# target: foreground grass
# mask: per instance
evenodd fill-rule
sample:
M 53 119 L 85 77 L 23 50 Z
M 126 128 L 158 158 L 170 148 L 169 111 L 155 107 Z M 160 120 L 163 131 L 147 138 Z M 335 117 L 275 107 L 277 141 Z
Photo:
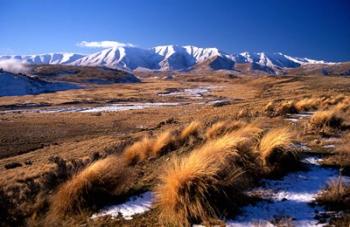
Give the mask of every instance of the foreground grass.
M 231 214 L 241 205 L 240 196 L 242 192 L 251 185 L 250 179 L 257 180 L 269 175 L 285 171 L 290 168 L 285 163 L 297 163 L 298 157 L 292 144 L 296 136 L 287 129 L 275 126 L 276 117 L 263 126 L 251 123 L 256 116 L 245 108 L 234 116 L 239 121 L 233 121 L 230 117 L 201 122 L 196 121 L 182 127 L 162 130 L 153 135 L 140 136 L 115 156 L 102 156 L 79 165 L 79 167 L 63 176 L 62 169 L 54 173 L 57 177 L 56 183 L 47 185 L 52 185 L 51 191 L 44 196 L 50 199 L 44 209 L 38 211 L 49 220 L 59 219 L 56 224 L 69 220 L 70 225 L 78 225 L 79 220 L 88 220 L 92 212 L 111 198 L 115 201 L 130 194 L 130 189 L 135 188 L 135 183 L 140 182 L 148 190 L 156 186 L 157 195 L 157 212 L 153 213 L 161 223 L 184 223 L 184 225 L 191 223 L 215 223 L 214 219 L 223 218 L 217 214 Z M 330 111 L 335 107 L 337 115 L 343 118 L 341 129 L 334 127 L 337 131 L 345 132 L 344 125 L 348 109 L 344 98 L 334 96 L 330 97 L 310 98 L 289 101 L 282 109 L 281 114 L 315 110 Z M 209 145 L 229 135 L 236 143 L 227 149 L 223 146 Z M 316 128 L 329 128 L 331 124 L 327 123 L 310 129 L 316 134 Z M 169 215 L 179 210 L 179 221 L 173 220 Z M 229 197 L 230 209 L 219 202 Z M 195 163 L 195 159 L 202 160 L 213 160 L 207 164 Z M 213 152 L 213 159 L 208 153 L 200 150 L 210 150 L 214 151 L 217 146 L 219 151 Z M 167 190 L 160 190 L 161 187 L 173 188 L 171 193 Z M 223 167 L 230 169 L 232 173 L 227 173 Z M 215 113 L 219 115 L 222 110 L 218 108 Z M 20 192 L 21 196 L 26 197 L 26 193 Z M 126 170 L 124 176 L 120 169 Z M 29 210 L 25 217 L 31 216 Z M 279 101 L 272 104 L 278 106 Z M 174 209 L 172 204 L 178 204 Z M 133 173 L 137 173 L 135 179 Z

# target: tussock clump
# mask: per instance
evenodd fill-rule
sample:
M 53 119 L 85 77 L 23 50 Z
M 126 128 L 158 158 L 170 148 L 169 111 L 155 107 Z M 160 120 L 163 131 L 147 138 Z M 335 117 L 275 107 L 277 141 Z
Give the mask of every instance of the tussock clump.
M 168 130 L 163 132 L 156 137 L 153 142 L 151 152 L 152 150 L 152 155 L 155 157 L 159 156 L 171 145 L 176 141 L 176 138 L 174 134 L 171 130 Z
M 280 115 L 293 114 L 298 113 L 298 110 L 295 105 L 295 101 L 287 101 L 289 102 L 282 103 L 277 109 L 277 114 Z
M 143 161 L 151 157 L 157 157 L 161 155 L 168 147 L 176 141 L 176 137 L 174 135 L 172 131 L 168 130 L 159 134 L 156 138 L 150 139 L 149 137 L 145 137 L 141 140 L 136 142 L 127 148 L 126 149 L 123 154 L 127 163 L 132 164 L 134 164 L 140 161 Z
M 111 196 L 118 196 L 124 193 L 126 182 L 130 180 L 131 173 L 125 164 L 125 161 L 121 158 L 117 156 L 110 156 L 106 158 L 95 162 L 74 176 L 60 187 L 55 195 L 53 196 L 48 218 L 51 221 L 69 214 L 70 215 L 75 214 L 82 211 L 88 207 L 105 202 Z
M 206 138 L 210 139 L 216 137 L 221 134 L 225 132 L 226 128 L 226 126 L 227 122 L 225 121 L 220 121 L 216 123 L 212 125 L 212 126 L 207 129 L 205 134 Z
M 334 109 L 337 111 L 342 112 L 347 112 L 350 108 L 350 101 L 346 101 L 344 102 L 338 103 L 335 107 Z
M 316 201 L 321 204 L 329 207 L 333 209 L 339 210 L 350 209 L 350 186 L 345 185 L 340 176 L 338 179 L 330 181 L 325 189 L 317 196 Z
M 206 138 L 208 139 L 212 139 L 218 137 L 218 136 L 226 134 L 235 130 L 237 130 L 247 124 L 242 121 L 220 121 L 214 124 L 206 130 L 205 135 Z
M 319 108 L 321 104 L 321 100 L 317 98 L 308 98 L 300 100 L 295 103 L 295 107 L 298 111 L 298 112 L 302 111 L 306 111 L 315 110 Z
M 246 108 L 241 109 L 237 114 L 237 118 L 239 119 L 244 118 L 249 118 L 253 116 L 252 112 L 248 109 Z
M 275 106 L 275 102 L 273 101 L 271 101 L 267 104 L 266 105 L 264 108 L 264 111 L 270 113 L 274 111 Z
M 240 170 L 236 167 L 235 163 L 239 156 L 234 147 L 242 139 L 232 138 L 229 134 L 218 139 L 210 141 L 205 144 L 200 148 L 191 152 L 189 155 L 183 158 L 174 158 L 171 164 L 165 168 L 164 172 L 160 178 L 161 184 L 155 189 L 156 199 L 156 203 L 160 210 L 160 214 L 159 218 L 162 223 L 178 226 L 189 226 L 193 223 L 200 223 L 204 221 L 210 221 L 210 219 L 219 217 L 220 213 L 219 211 L 225 202 L 229 201 L 231 207 L 235 205 L 234 199 L 238 201 L 242 198 L 237 190 L 240 180 Z M 231 194 L 234 190 L 237 194 Z
M 128 164 L 134 164 L 140 161 L 142 161 L 149 157 L 150 156 L 152 152 L 153 142 L 149 137 L 145 137 L 138 141 L 136 142 L 127 148 L 126 149 L 123 154 L 124 157 Z
M 346 135 L 342 138 L 342 143 L 336 145 L 336 147 L 335 151 L 332 155 L 325 157 L 323 161 L 322 162 L 323 165 L 330 166 L 335 166 L 341 168 L 344 174 L 350 175 L 350 133 Z
M 288 128 L 280 128 L 276 129 L 273 129 L 269 131 L 263 136 L 261 140 L 258 148 L 260 157 L 262 161 L 263 166 L 269 171 L 279 170 L 282 168 L 286 169 L 290 169 L 294 168 L 298 160 L 297 154 L 292 142 L 293 135 Z
M 311 129 L 315 129 L 317 130 L 330 128 L 333 129 L 341 129 L 343 125 L 344 119 L 340 116 L 338 112 L 334 110 L 329 110 L 325 111 L 318 111 L 313 114 L 309 121 L 309 126 Z
M 335 97 L 330 97 L 324 100 L 323 104 L 325 105 L 323 106 L 335 105 L 341 102 L 345 99 L 345 96 L 343 95 L 338 95 Z
M 182 130 L 179 137 L 181 140 L 185 140 L 189 138 L 191 136 L 198 136 L 201 126 L 200 122 L 196 121 L 193 121 L 186 127 Z
M 280 102 L 280 103 L 275 102 L 271 101 L 265 106 L 264 110 L 267 115 L 272 117 L 276 116 L 280 116 L 282 115 L 298 113 L 299 110 L 297 109 L 295 101 Z

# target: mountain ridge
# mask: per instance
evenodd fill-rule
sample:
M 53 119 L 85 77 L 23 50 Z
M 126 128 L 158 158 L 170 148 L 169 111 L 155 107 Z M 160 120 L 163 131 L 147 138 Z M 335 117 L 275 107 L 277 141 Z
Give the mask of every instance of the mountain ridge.
M 256 70 L 271 74 L 279 74 L 281 70 L 286 69 L 297 68 L 306 65 L 315 64 L 328 65 L 337 64 L 333 62 L 328 62 L 321 60 L 316 60 L 305 58 L 294 57 L 280 53 L 272 53 L 258 52 L 256 53 L 244 52 L 237 54 L 229 54 L 215 47 L 205 48 L 188 45 L 183 46 L 175 45 L 164 45 L 146 49 L 128 46 L 124 47 L 115 47 L 102 50 L 91 54 L 85 55 L 70 53 L 56 53 L 36 55 L 16 56 L 0 56 L 0 60 L 15 59 L 22 61 L 29 64 L 61 64 L 81 66 L 101 66 L 128 71 L 139 70 L 164 71 L 189 71 L 201 68 L 207 70 L 218 70 L 222 69 L 229 70 L 235 70 L 235 64 L 250 64 L 252 70 Z

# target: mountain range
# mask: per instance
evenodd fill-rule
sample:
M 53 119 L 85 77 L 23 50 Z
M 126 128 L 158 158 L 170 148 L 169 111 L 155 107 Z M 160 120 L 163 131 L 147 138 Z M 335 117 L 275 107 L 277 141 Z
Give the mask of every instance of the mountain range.
M 145 49 L 136 47 L 116 47 L 102 50 L 96 53 L 86 55 L 70 53 L 56 53 L 35 55 L 17 56 L 0 56 L 0 60 L 15 59 L 22 61 L 28 64 L 59 64 L 79 66 L 99 66 L 130 71 L 138 70 L 151 71 L 180 71 L 203 70 L 225 70 L 246 71 L 273 74 L 279 74 L 286 69 L 293 69 L 308 65 L 334 65 L 335 63 L 305 58 L 294 57 L 280 53 L 273 53 L 271 54 L 262 52 L 258 53 L 253 53 L 245 52 L 237 54 L 230 54 L 215 48 L 202 48 L 194 46 L 187 46 L 168 45 L 164 46 L 157 46 L 149 49 Z

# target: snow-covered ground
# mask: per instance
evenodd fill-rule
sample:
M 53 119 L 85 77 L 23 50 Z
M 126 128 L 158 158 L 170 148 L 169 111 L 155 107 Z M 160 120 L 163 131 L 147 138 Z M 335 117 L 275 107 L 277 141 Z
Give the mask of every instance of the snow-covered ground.
M 99 212 L 93 215 L 92 218 L 96 218 L 108 215 L 113 217 L 117 217 L 120 215 L 125 219 L 130 220 L 134 215 L 143 213 L 151 209 L 152 203 L 154 199 L 154 196 L 152 192 L 146 192 L 142 194 L 137 196 L 133 196 L 129 198 L 129 200 L 124 203 L 111 206 L 105 208 Z
M 204 94 L 208 93 L 210 88 L 208 87 L 205 87 L 201 88 L 190 88 L 181 90 L 177 90 L 172 92 L 162 93 L 159 94 L 159 96 L 168 96 L 183 97 L 195 99 L 201 99 Z
M 59 107 L 47 108 L 34 108 L 10 110 L 2 111 L 3 112 L 19 112 L 17 111 L 25 112 L 48 113 L 70 113 L 75 112 L 90 113 L 107 112 L 111 112 L 131 110 L 137 110 L 149 108 L 170 107 L 174 106 L 183 105 L 187 103 L 120 103 L 118 104 L 110 104 L 99 106 L 84 107 L 74 106 Z
M 319 223 L 315 218 L 318 213 L 324 211 L 323 207 L 311 205 L 317 195 L 327 184 L 330 180 L 335 179 L 338 175 L 338 170 L 331 168 L 326 168 L 319 165 L 320 158 L 313 156 L 311 156 L 301 160 L 308 165 L 308 170 L 290 173 L 280 180 L 263 180 L 263 186 L 255 189 L 249 193 L 259 192 L 263 194 L 263 200 L 258 202 L 255 204 L 244 207 L 241 214 L 234 219 L 227 222 L 227 226 L 233 227 L 254 226 L 258 224 L 261 226 L 274 226 L 271 222 L 272 220 L 282 218 L 292 218 L 294 226 L 323 226 L 323 224 Z M 350 180 L 344 177 L 346 181 Z
M 301 119 L 308 118 L 312 116 L 314 112 L 300 112 L 302 113 L 292 114 L 287 114 L 287 118 L 285 118 L 285 120 L 290 121 L 295 123 L 296 122 L 300 121 Z

